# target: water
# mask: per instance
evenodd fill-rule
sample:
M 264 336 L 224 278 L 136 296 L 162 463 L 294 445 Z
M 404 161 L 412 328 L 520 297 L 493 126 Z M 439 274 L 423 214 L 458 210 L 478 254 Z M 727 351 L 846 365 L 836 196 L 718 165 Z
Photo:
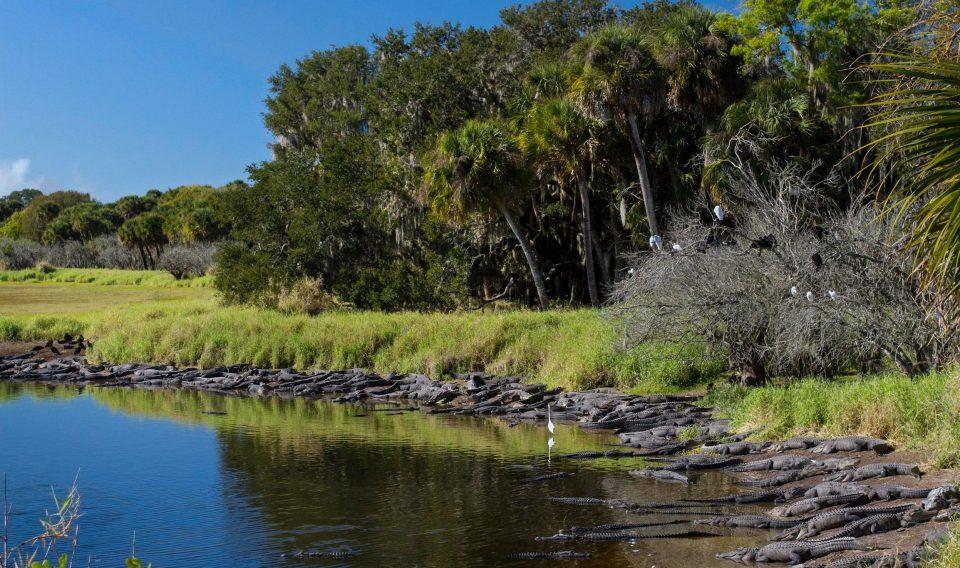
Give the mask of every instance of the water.
M 136 555 L 158 567 L 265 566 L 505 566 L 526 564 L 505 559 L 507 553 L 544 550 L 590 551 L 592 558 L 563 563 L 572 566 L 649 567 L 730 566 L 712 557 L 715 552 L 758 542 L 764 533 L 715 538 L 588 543 L 533 542 L 536 535 L 551 535 L 563 527 L 652 520 L 609 508 L 572 506 L 548 501 L 547 496 L 584 496 L 625 499 L 640 502 L 724 494 L 735 490 L 723 475 L 705 474 L 689 487 L 631 478 L 625 471 L 642 464 L 637 460 L 546 461 L 548 434 L 541 424 L 510 427 L 505 421 L 408 412 L 396 415 L 363 407 L 320 402 L 240 399 L 192 392 L 19 387 L 0 383 L 0 472 L 7 473 L 13 536 L 35 535 L 38 517 L 52 506 L 51 487 L 63 494 L 76 477 L 82 498 L 79 565 L 118 566 L 130 552 L 135 533 Z M 559 424 L 553 453 L 609 448 L 612 438 Z M 348 559 L 282 559 L 283 552 L 348 546 L 359 554 Z M 519 483 L 536 473 L 521 468 L 532 465 L 544 472 L 571 471 L 575 476 L 539 484 Z

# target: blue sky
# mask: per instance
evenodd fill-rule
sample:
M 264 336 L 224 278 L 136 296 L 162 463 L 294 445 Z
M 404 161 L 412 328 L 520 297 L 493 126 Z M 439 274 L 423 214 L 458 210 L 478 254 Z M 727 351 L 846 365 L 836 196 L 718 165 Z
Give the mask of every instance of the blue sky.
M 379 0 L 359 3 L 345 0 L 283 0 L 279 2 L 240 0 L 92 0 L 71 2 L 52 0 L 1 0 L 0 5 L 0 196 L 23 187 L 82 190 L 105 202 L 124 195 L 194 183 L 222 184 L 245 176 L 245 166 L 270 157 L 266 146 L 270 139 L 262 124 L 263 100 L 267 94 L 267 79 L 283 61 L 291 63 L 311 50 L 355 42 L 366 43 L 371 35 L 393 27 L 410 28 L 415 21 L 436 22 L 447 20 L 486 27 L 497 23 L 499 9 L 514 2 L 503 0 Z M 707 4 L 729 9 L 737 4 L 736 0 L 717 0 Z

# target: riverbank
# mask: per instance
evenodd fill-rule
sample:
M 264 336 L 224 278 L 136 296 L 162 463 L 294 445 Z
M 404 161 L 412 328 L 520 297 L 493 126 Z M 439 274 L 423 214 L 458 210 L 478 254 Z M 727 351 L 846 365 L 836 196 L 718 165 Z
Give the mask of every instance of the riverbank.
M 727 421 L 719 418 L 692 397 L 624 395 L 609 389 L 575 392 L 522 382 L 517 378 L 498 378 L 474 374 L 451 381 L 435 381 L 421 375 L 380 375 L 362 370 L 297 372 L 240 367 L 201 370 L 147 365 L 89 365 L 76 358 L 45 361 L 32 358 L 45 350 L 39 346 L 30 353 L 0 360 L 0 380 L 98 387 L 190 389 L 237 396 L 326 399 L 342 402 L 412 403 L 431 413 L 494 416 L 513 422 L 547 419 L 547 405 L 552 406 L 554 420 L 574 421 L 588 429 L 618 432 L 622 449 L 562 455 L 558 459 L 584 459 L 646 456 L 659 464 L 629 472 L 647 483 L 675 482 L 691 484 L 703 470 L 724 470 L 749 489 L 742 493 L 657 505 L 583 495 L 563 497 L 570 506 L 610 506 L 637 515 L 675 515 L 680 525 L 662 529 L 645 525 L 642 531 L 600 528 L 588 532 L 565 529 L 542 540 L 570 544 L 581 542 L 720 536 L 741 530 L 778 529 L 777 543 L 736 550 L 720 556 L 736 561 L 802 559 L 896 556 L 903 560 L 927 553 L 931 536 L 945 534 L 949 522 L 960 512 L 955 471 L 922 469 L 914 463 L 922 460 L 922 454 L 897 451 L 883 440 L 861 437 L 830 439 L 797 438 L 779 442 L 741 442 L 744 436 L 732 434 Z M 531 476 L 526 483 L 546 483 L 575 474 L 564 472 Z M 77 347 L 77 341 L 68 341 L 59 348 Z M 765 514 L 757 516 L 757 507 L 771 507 Z M 700 447 L 701 454 L 684 455 L 686 451 Z

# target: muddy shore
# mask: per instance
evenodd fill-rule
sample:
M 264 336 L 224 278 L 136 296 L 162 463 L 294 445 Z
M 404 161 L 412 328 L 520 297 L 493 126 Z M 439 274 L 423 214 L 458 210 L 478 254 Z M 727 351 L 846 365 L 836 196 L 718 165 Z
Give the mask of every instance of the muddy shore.
M 635 503 L 584 496 L 557 496 L 571 506 L 617 507 L 638 515 L 633 526 L 558 527 L 558 532 L 539 539 L 557 544 L 556 553 L 533 552 L 519 559 L 575 560 L 577 542 L 653 538 L 706 538 L 739 530 L 757 534 L 756 549 L 741 549 L 722 556 L 734 562 L 802 562 L 807 566 L 914 566 L 932 553 L 960 508 L 957 472 L 948 470 L 925 471 L 921 453 L 900 451 L 884 441 L 862 437 L 745 442 L 746 434 L 730 432 L 729 422 L 715 416 L 693 396 L 629 396 L 610 389 L 569 392 L 524 382 L 521 377 L 492 377 L 482 374 L 465 374 L 443 382 L 412 374 L 382 376 L 359 369 L 302 372 L 233 366 L 210 369 L 175 368 L 163 365 L 95 365 L 84 362 L 85 339 L 65 337 L 62 341 L 41 344 L 7 343 L 0 345 L 0 380 L 74 385 L 80 387 L 175 388 L 202 390 L 232 396 L 325 398 L 341 402 L 413 404 L 427 412 L 497 417 L 511 423 L 548 420 L 574 422 L 586 429 L 618 433 L 621 445 L 609 451 L 561 455 L 564 460 L 646 455 L 651 466 L 630 472 L 642 483 L 696 483 L 700 471 L 721 470 L 743 486 L 743 493 L 670 503 Z M 644 515 L 674 516 L 670 522 L 645 523 Z M 551 476 L 530 477 L 530 483 L 550 483 Z

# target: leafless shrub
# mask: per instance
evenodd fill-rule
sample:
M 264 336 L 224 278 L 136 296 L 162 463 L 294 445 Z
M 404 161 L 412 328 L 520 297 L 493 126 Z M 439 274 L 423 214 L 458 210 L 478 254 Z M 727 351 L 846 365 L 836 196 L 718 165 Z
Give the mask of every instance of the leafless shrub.
M 878 219 L 876 208 L 865 199 L 841 209 L 823 196 L 834 180 L 816 182 L 793 166 L 772 164 L 762 173 L 735 164 L 728 181 L 736 196 L 735 214 L 707 225 L 695 212 L 675 213 L 662 251 L 635 255 L 632 274 L 617 284 L 609 313 L 630 341 L 658 339 L 707 342 L 726 352 L 744 384 L 762 382 L 770 372 L 778 375 L 833 374 L 850 369 L 872 370 L 888 360 L 909 375 L 943 365 L 952 352 L 954 343 L 937 318 L 926 309 L 929 304 L 911 274 L 911 255 L 899 247 L 899 228 L 892 219 Z
M 121 245 L 116 236 L 117 235 L 103 235 L 85 244 L 86 247 L 90 248 L 95 252 L 97 267 L 104 268 L 131 269 L 137 269 L 141 268 L 142 261 L 136 251 Z
M 205 244 L 196 244 L 194 245 L 177 245 L 167 248 L 157 263 L 157 269 L 170 272 L 175 278 L 180 279 L 196 276 L 201 276 L 207 273 L 214 264 L 215 246 Z
M 20 270 L 33 267 L 39 260 L 43 258 L 43 247 L 38 243 L 32 241 L 22 240 L 2 239 L 0 242 L 0 269 L 7 270 Z
M 64 241 L 47 246 L 44 250 L 44 261 L 54 266 L 60 267 L 79 268 L 93 268 L 100 267 L 98 262 L 96 251 L 80 242 L 74 241 Z

